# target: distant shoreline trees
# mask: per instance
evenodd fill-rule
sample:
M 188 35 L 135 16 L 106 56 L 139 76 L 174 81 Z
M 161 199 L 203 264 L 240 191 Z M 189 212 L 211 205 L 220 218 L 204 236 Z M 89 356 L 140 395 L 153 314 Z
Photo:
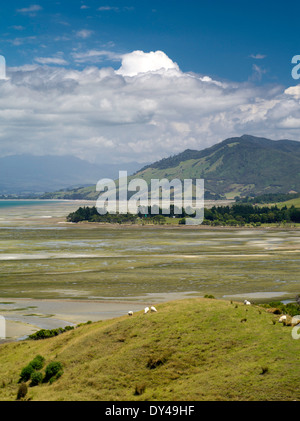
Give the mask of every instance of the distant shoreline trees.
M 247 224 L 251 224 L 257 226 L 263 224 L 282 223 L 300 223 L 300 209 L 293 206 L 289 208 L 286 206 L 279 208 L 275 205 L 270 207 L 266 206 L 262 207 L 246 203 L 237 203 L 230 206 L 214 206 L 210 209 L 204 208 L 204 219 L 203 224 L 215 226 L 219 225 L 234 226 L 242 226 Z M 171 205 L 169 214 L 165 216 L 162 209 L 155 215 L 151 214 L 151 210 L 149 207 L 148 213 L 128 214 L 112 214 L 108 213 L 104 215 L 99 214 L 96 207 L 81 207 L 67 216 L 67 221 L 75 223 L 83 221 L 106 223 L 119 223 L 117 224 L 129 223 L 133 224 L 139 221 L 157 224 L 166 224 L 166 217 L 172 217 L 179 218 L 178 224 L 185 224 L 185 217 L 187 216 L 183 208 L 180 214 L 174 210 L 174 206 Z
M 118 224 L 127 223 L 135 223 L 139 220 L 143 220 L 149 222 L 157 224 L 164 224 L 166 220 L 166 216 L 184 218 L 186 214 L 184 210 L 179 214 L 175 214 L 174 207 L 172 204 L 170 207 L 170 212 L 168 215 L 164 215 L 162 209 L 157 209 L 157 214 L 151 214 L 151 209 L 149 206 L 147 212 L 142 212 L 142 210 L 136 214 L 132 214 L 128 213 L 124 214 L 117 213 L 113 214 L 111 213 L 107 213 L 102 215 L 98 213 L 96 206 L 90 207 L 81 207 L 74 212 L 70 213 L 67 217 L 67 221 L 76 223 L 83 221 L 95 222 L 104 223 L 120 223 Z
M 204 223 L 211 225 L 234 225 L 257 224 L 255 225 L 270 223 L 300 223 L 300 209 L 296 208 L 292 205 L 289 209 L 285 206 L 279 209 L 276 205 L 270 207 L 266 206 L 265 207 L 255 206 L 251 204 L 245 204 L 235 204 L 231 206 L 215 206 L 210 209 L 204 209 Z

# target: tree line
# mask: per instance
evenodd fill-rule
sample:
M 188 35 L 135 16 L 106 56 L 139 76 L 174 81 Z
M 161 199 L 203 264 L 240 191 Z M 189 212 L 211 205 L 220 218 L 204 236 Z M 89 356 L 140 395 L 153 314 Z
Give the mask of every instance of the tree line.
M 215 206 L 210 209 L 204 209 L 204 223 L 214 225 L 236 225 L 255 224 L 257 225 L 267 223 L 300 223 L 300 209 L 296 208 L 292 205 L 289 209 L 285 206 L 279 209 L 276 205 L 269 207 L 265 206 L 265 207 L 256 206 L 249 204 L 235 204 L 231 206 Z
M 214 206 L 210 209 L 204 208 L 204 219 L 203 224 L 208 225 L 221 225 L 242 226 L 246 224 L 258 225 L 272 223 L 300 223 L 300 209 L 293 206 L 280 208 L 275 205 L 270 207 L 261 207 L 250 204 L 237 203 L 231 206 Z M 185 224 L 185 218 L 188 216 L 183 208 L 180 211 L 171 204 L 170 211 L 166 216 L 162 208 L 156 209 L 156 214 L 151 213 L 151 208 L 141 210 L 136 214 L 107 213 L 103 215 L 99 214 L 96 207 L 81 207 L 67 216 L 67 221 L 76 223 L 83 221 L 109 223 L 136 223 L 140 220 L 158 224 L 163 224 L 167 221 L 165 216 L 179 218 L 178 224 Z
M 139 220 L 146 220 L 149 222 L 158 223 L 164 223 L 166 219 L 161 208 L 156 215 L 151 214 L 150 206 L 147 211 L 142 212 L 142 210 L 136 214 L 126 213 L 127 214 L 113 213 L 99 214 L 95 206 L 92 207 L 81 207 L 74 212 L 70 213 L 67 217 L 67 221 L 76 223 L 82 221 L 96 222 L 107 223 L 135 223 Z M 174 216 L 174 207 L 171 206 L 171 213 L 169 216 Z M 185 211 L 179 216 L 184 217 L 185 215 Z

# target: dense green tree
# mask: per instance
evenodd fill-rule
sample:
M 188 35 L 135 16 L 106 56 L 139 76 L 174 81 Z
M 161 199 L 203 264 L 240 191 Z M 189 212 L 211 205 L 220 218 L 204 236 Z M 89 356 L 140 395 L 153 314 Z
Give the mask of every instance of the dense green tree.
M 270 207 L 266 206 L 261 207 L 247 203 L 236 203 L 231 206 L 214 206 L 210 209 L 204 208 L 204 219 L 203 223 L 206 225 L 238 225 L 267 223 L 300 222 L 300 209 L 294 207 L 288 208 L 286 206 L 280 209 L 275 205 Z M 113 214 L 107 213 L 103 215 L 99 214 L 96 207 L 79 207 L 76 211 L 71 213 L 67 216 L 67 220 L 76 223 L 82 221 L 113 223 L 123 224 L 124 223 L 134 223 L 139 219 L 149 223 L 162 224 L 166 222 L 165 214 L 169 214 L 160 208 L 157 208 L 154 215 L 151 207 L 141 209 L 137 215 L 131 214 Z M 180 224 L 184 224 L 187 215 L 184 209 L 176 209 L 171 204 L 169 216 L 179 218 Z

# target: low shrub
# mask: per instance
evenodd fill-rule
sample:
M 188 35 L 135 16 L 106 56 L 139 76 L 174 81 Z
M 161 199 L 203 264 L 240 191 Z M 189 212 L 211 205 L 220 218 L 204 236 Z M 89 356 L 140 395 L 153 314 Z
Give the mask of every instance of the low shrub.
M 40 355 L 38 355 L 29 363 L 33 368 L 35 370 L 41 370 L 43 368 L 45 360 L 45 358 Z
M 45 375 L 43 381 L 44 382 L 48 382 L 52 383 L 52 382 L 60 377 L 63 373 L 63 366 L 61 362 L 52 362 L 48 364 L 45 370 Z
M 65 331 L 73 330 L 74 328 L 74 326 L 69 326 L 69 325 L 65 327 L 64 330 Z
M 26 383 L 22 382 L 19 387 L 18 390 L 17 394 L 17 398 L 15 399 L 19 400 L 22 399 L 26 396 L 28 389 Z
M 23 382 L 27 382 L 30 378 L 31 379 L 35 371 L 40 370 L 43 368 L 44 363 L 45 359 L 41 355 L 37 355 L 28 365 L 23 368 L 20 374 L 19 383 Z
M 300 306 L 298 302 L 298 301 L 286 304 L 285 304 L 280 301 L 273 301 L 266 304 L 262 304 L 261 306 L 265 308 L 269 308 L 273 309 L 272 312 L 274 314 L 287 314 L 293 317 L 294 316 L 300 314 Z
M 43 379 L 43 374 L 39 371 L 34 371 L 31 375 L 31 381 L 30 386 L 32 387 L 37 385 L 41 383 L 42 383 Z
M 74 326 L 67 326 L 64 328 L 60 327 L 60 328 L 53 329 L 47 330 L 49 329 L 42 329 L 30 335 L 29 334 L 29 338 L 35 340 L 44 339 L 56 336 L 67 331 L 74 329 Z
M 29 364 L 23 368 L 20 374 L 20 377 L 18 383 L 20 383 L 28 381 L 31 377 L 32 373 L 34 372 L 34 368 Z

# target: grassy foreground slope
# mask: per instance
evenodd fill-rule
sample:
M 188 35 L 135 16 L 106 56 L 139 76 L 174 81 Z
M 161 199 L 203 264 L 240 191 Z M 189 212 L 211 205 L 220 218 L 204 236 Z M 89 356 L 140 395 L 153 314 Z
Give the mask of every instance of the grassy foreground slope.
M 46 364 L 53 361 L 62 362 L 64 371 L 63 375 L 51 384 L 43 384 L 28 388 L 27 398 L 34 400 L 151 400 L 300 400 L 300 341 L 292 338 L 292 327 L 283 325 L 278 322 L 278 317 L 257 306 L 245 306 L 240 303 L 211 299 L 191 298 L 157 305 L 158 312 L 145 314 L 141 312 L 111 320 L 84 325 L 53 338 L 36 341 L 30 340 L 2 345 L 0 349 L 0 400 L 16 400 L 20 371 L 39 353 L 46 359 Z M 277 322 L 273 324 L 274 316 Z

